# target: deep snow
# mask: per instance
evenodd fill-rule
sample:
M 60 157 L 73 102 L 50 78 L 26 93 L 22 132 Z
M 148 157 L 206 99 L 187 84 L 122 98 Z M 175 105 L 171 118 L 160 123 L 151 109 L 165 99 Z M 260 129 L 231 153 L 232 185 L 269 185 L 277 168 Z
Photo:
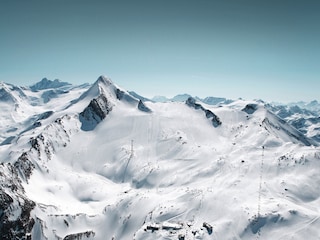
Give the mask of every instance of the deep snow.
M 239 100 L 217 106 L 201 103 L 201 108 L 190 107 L 185 102 L 143 103 L 151 111 L 142 111 L 138 108 L 139 100 L 104 77 L 100 77 L 92 87 L 70 87 L 67 94 L 62 94 L 45 103 L 41 98 L 42 90 L 36 92 L 26 89 L 27 101 L 19 100 L 19 107 L 14 110 L 9 103 L 2 103 L 10 114 L 1 114 L 2 138 L 15 137 L 0 147 L 1 163 L 14 163 L 24 151 L 34 165 L 30 178 L 21 177 L 26 197 L 37 203 L 30 215 L 35 221 L 31 234 L 32 239 L 71 239 L 75 237 L 83 239 L 311 239 L 318 239 L 320 232 L 319 212 L 320 180 L 318 172 L 320 161 L 320 151 L 315 142 L 309 139 L 265 108 L 261 102 Z M 84 129 L 80 114 L 86 110 L 93 114 L 102 110 L 105 116 L 91 125 Z M 91 100 L 105 97 L 112 110 L 106 111 L 105 101 L 100 102 L 101 107 L 89 108 Z M 205 110 L 215 113 L 222 125 L 213 126 L 211 119 L 206 117 Z M 38 117 L 49 111 L 53 112 L 43 119 Z M 35 122 L 41 123 L 31 129 Z

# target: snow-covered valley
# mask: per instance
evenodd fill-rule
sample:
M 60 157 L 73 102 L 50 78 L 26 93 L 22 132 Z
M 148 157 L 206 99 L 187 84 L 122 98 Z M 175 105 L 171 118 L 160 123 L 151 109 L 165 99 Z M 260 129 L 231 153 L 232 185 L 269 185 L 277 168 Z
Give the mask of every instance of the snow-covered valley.
M 320 233 L 319 209 L 320 197 L 320 151 L 317 140 L 299 131 L 271 110 L 277 110 L 260 101 L 237 100 L 211 105 L 191 97 L 182 102 L 161 102 L 143 101 L 115 84 L 110 79 L 101 76 L 94 84 L 77 86 L 46 80 L 29 88 L 22 88 L 2 83 L 0 93 L 1 121 L 0 132 L 0 215 L 1 219 L 0 232 L 3 239 L 208 239 L 306 239 L 319 239 Z

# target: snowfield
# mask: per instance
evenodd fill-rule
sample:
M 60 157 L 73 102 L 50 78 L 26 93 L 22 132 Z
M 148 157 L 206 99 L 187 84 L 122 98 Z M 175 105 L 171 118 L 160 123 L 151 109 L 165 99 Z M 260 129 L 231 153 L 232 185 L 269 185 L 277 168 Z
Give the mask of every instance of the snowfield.
M 153 239 L 318 239 L 320 234 L 320 174 L 320 150 L 316 141 L 309 138 L 273 113 L 261 101 L 230 101 L 216 105 L 210 105 L 190 97 L 186 102 L 162 102 L 142 101 L 115 84 L 110 79 L 101 76 L 93 85 L 76 86 L 47 80 L 30 88 L 20 88 L 2 83 L 0 95 L 1 106 L 0 183 L 0 216 L 3 222 L 0 228 L 3 239 Z

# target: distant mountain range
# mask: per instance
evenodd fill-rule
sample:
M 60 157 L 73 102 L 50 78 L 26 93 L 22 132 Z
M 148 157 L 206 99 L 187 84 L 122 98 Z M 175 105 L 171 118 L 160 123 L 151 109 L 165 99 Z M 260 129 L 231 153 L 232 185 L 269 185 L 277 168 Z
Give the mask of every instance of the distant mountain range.
M 261 101 L 231 100 L 225 98 L 209 97 L 202 99 L 185 94 L 178 95 L 171 99 L 160 97 L 148 99 L 120 87 L 107 77 L 101 76 L 92 84 L 74 85 L 56 80 L 44 79 L 28 88 L 0 82 L 0 227 L 1 239 L 137 239 L 313 239 L 320 234 L 320 217 L 318 209 L 320 198 L 318 170 L 320 166 L 320 107 L 317 101 L 308 103 L 300 102 L 284 105 Z
M 129 93 L 133 95 L 136 97 L 144 101 L 161 102 L 185 102 L 189 97 L 193 97 L 192 96 L 188 94 L 179 94 L 175 96 L 172 98 L 168 98 L 164 96 L 156 96 L 150 99 L 143 97 L 140 95 L 132 91 Z M 228 99 L 219 97 L 207 97 L 203 99 L 202 99 L 198 97 L 194 97 L 196 99 L 204 103 L 212 105 L 231 103 L 233 101 Z
M 261 100 L 258 101 L 265 104 L 266 108 L 275 113 L 276 115 L 285 120 L 294 127 L 311 138 L 320 143 L 320 103 L 316 100 L 309 102 L 305 102 L 301 101 L 288 103 L 289 104 L 275 103 L 267 103 Z M 193 96 L 186 94 L 178 94 L 172 98 L 168 98 L 164 96 L 156 96 L 151 99 L 145 98 L 134 92 L 129 92 L 134 96 L 144 101 L 161 102 L 185 102 L 188 98 Z M 220 97 L 214 97 L 210 96 L 205 98 L 193 97 L 198 101 L 202 102 L 209 105 L 218 105 L 229 104 L 235 101 L 235 100 L 228 99 Z

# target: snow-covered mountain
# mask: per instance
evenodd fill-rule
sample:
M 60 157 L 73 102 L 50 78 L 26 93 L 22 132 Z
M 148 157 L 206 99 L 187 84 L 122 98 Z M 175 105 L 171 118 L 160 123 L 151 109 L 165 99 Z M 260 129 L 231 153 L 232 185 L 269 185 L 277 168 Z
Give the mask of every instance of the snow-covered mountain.
M 66 82 L 61 82 L 61 81 L 57 79 L 53 80 L 53 81 L 46 78 L 43 78 L 41 81 L 31 86 L 30 87 L 31 90 L 35 92 L 40 90 L 49 89 L 61 88 L 67 86 L 72 85 Z
M 282 105 L 271 104 L 267 104 L 266 107 L 275 113 L 281 118 L 288 122 L 290 124 L 308 137 L 320 143 L 320 104 L 317 104 L 317 101 L 311 101 L 313 102 L 303 104 L 300 102 L 299 106 L 294 104 Z
M 288 104 L 288 106 L 292 107 L 293 106 L 297 106 L 303 109 L 305 109 L 315 112 L 320 113 L 320 103 L 316 100 L 314 100 L 310 102 L 299 101 L 301 102 L 293 102 Z
M 108 78 L 101 76 L 94 84 L 78 86 L 67 84 L 38 87 L 36 91 L 31 88 L 22 88 L 2 83 L 0 93 L 1 114 L 0 179 L 0 231 L 2 239 L 303 239 L 317 239 L 320 233 L 319 210 L 320 193 L 319 184 L 320 151 L 317 142 L 295 128 L 260 101 L 219 101 L 218 105 L 211 105 L 190 96 L 184 102 L 156 102 L 148 101 L 119 87 Z M 48 101 L 42 95 L 51 89 L 58 94 Z
M 193 97 L 190 94 L 178 94 L 172 98 L 168 98 L 164 96 L 156 96 L 151 99 L 151 100 L 147 99 L 143 99 L 146 101 L 161 102 L 170 102 L 168 101 L 175 102 L 185 102 L 189 97 Z M 225 104 L 232 103 L 233 101 L 229 99 L 218 97 L 208 97 L 202 98 L 198 97 L 194 97 L 197 100 L 207 104 L 212 105 Z
M 316 100 L 309 102 L 293 102 L 288 104 L 274 103 L 266 103 L 262 100 L 255 100 L 265 105 L 265 107 L 287 122 L 295 128 L 310 138 L 320 143 L 320 104 Z M 208 97 L 202 98 L 198 97 L 194 97 L 196 100 L 213 106 L 224 105 L 232 103 L 234 100 L 218 97 Z M 143 101 L 166 102 L 172 101 L 175 102 L 183 102 L 187 100 L 192 95 L 186 94 L 179 94 L 172 98 L 167 98 L 163 96 L 156 96 L 151 100 L 144 98 Z M 138 98 L 142 96 L 137 95 Z

